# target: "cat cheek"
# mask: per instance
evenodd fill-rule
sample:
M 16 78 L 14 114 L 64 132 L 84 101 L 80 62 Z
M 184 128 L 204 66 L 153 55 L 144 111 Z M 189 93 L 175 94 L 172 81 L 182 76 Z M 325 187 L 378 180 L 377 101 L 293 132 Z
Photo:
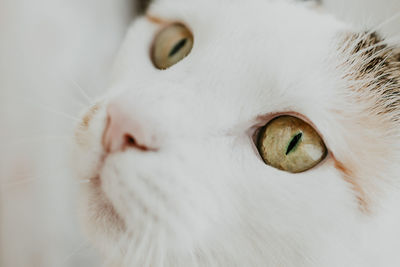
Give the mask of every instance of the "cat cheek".
M 91 107 L 89 109 L 82 117 L 82 119 L 80 123 L 77 127 L 75 131 L 75 140 L 77 144 L 83 148 L 87 148 L 94 144 L 93 140 L 97 137 L 96 134 L 98 132 L 97 128 L 100 127 L 105 128 L 100 124 L 105 124 L 105 122 L 100 122 L 94 118 L 102 117 L 100 113 L 105 113 L 103 106 L 104 106 L 100 101 Z
M 94 177 L 98 171 L 98 168 L 102 160 L 103 150 L 101 143 L 102 137 L 102 130 L 105 126 L 105 109 L 103 104 L 100 102 L 94 105 L 82 116 L 82 120 L 75 130 L 75 144 L 73 148 L 73 153 L 72 162 L 80 179 L 90 179 Z

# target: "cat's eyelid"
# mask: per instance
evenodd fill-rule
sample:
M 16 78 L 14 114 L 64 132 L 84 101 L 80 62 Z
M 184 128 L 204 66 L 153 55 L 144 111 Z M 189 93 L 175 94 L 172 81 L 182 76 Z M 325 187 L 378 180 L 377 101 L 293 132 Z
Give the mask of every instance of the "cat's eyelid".
M 146 17 L 149 22 L 156 24 L 161 26 L 162 27 L 158 30 L 161 31 L 164 29 L 164 28 L 174 24 L 178 24 L 182 25 L 188 29 L 189 31 L 193 32 L 191 28 L 185 21 L 178 19 L 167 19 L 150 14 L 147 14 Z
M 168 20 L 154 15 L 148 14 L 146 14 L 146 17 L 148 21 L 153 23 L 156 24 L 166 26 L 172 23 L 176 22 L 177 21 Z
M 258 129 L 264 126 L 274 119 L 278 117 L 286 115 L 296 117 L 302 120 L 308 124 L 318 133 L 321 138 L 321 139 L 325 141 L 324 135 L 319 131 L 318 127 L 314 124 L 312 120 L 311 120 L 305 115 L 301 113 L 294 111 L 282 111 L 280 112 L 276 112 L 270 113 L 263 115 L 258 115 L 255 120 L 255 124 L 250 128 L 254 129 Z
M 161 26 L 155 34 L 156 35 L 160 33 L 165 28 L 175 24 L 181 25 L 188 29 L 192 34 L 193 36 L 193 30 L 185 21 L 178 19 L 167 19 L 154 15 L 147 13 L 146 15 L 146 19 L 150 22 L 157 25 Z

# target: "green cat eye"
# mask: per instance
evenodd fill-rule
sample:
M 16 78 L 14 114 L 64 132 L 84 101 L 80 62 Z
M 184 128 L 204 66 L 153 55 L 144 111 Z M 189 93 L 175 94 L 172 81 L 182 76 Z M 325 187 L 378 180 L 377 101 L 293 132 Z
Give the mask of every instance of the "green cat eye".
M 317 132 L 309 124 L 302 120 L 292 116 L 285 115 L 276 118 L 271 121 L 259 131 L 257 146 L 260 154 L 265 163 L 271 166 L 288 172 L 297 173 L 311 169 L 324 159 L 327 154 L 327 149 L 323 141 Z
M 159 32 L 156 36 L 153 42 L 151 50 L 151 59 L 155 67 L 159 69 L 166 69 L 177 63 L 189 54 L 193 46 L 193 36 L 187 27 L 180 23 L 175 23 L 166 27 Z

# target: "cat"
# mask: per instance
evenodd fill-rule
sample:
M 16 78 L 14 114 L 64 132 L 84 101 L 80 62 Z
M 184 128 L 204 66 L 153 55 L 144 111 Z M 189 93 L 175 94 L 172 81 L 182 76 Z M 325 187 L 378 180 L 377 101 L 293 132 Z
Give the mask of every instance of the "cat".
M 78 145 L 77 160 L 84 158 L 75 168 L 80 179 L 71 179 L 70 167 L 64 161 L 71 143 L 66 140 L 78 109 L 89 101 L 88 97 L 102 94 L 114 53 L 132 17 L 132 1 L 30 1 L 0 0 L 0 107 L 1 135 L 0 186 L 0 266 L 20 267 L 100 266 L 80 238 L 75 221 L 75 195 L 70 185 L 87 187 L 82 194 L 82 216 L 89 236 L 103 254 L 106 266 L 398 266 L 398 150 L 397 65 L 398 23 L 392 18 L 400 9 L 398 1 L 324 0 L 321 6 L 303 7 L 299 4 L 221 1 L 164 1 L 148 9 L 149 15 L 134 23 L 117 62 L 109 92 L 83 116 L 86 122 L 77 130 L 77 140 L 88 139 Z M 107 108 L 114 97 L 125 97 L 127 88 L 138 95 L 138 119 L 149 123 L 145 131 L 158 133 L 154 142 L 134 129 L 122 139 L 110 137 L 118 135 L 118 115 L 107 125 Z M 106 173 L 99 179 L 91 177 L 97 172 L 97 156 L 103 156 L 103 143 L 107 168 L 127 164 L 126 171 L 133 184 L 124 187 L 130 193 L 146 193 L 132 198 L 120 188 L 104 184 Z M 290 157 L 313 155 L 315 159 L 298 165 L 289 160 L 280 164 L 276 155 L 269 155 L 271 142 L 269 130 L 276 131 L 289 122 L 302 128 L 278 144 Z M 142 1 L 134 9 L 144 13 L 149 1 Z M 299 167 L 311 169 L 295 174 L 278 170 L 284 168 L 293 172 Z M 126 81 L 136 85 L 114 88 L 124 82 L 123 73 L 127 73 Z M 324 12 L 333 13 L 346 22 L 341 24 Z M 304 146 L 307 136 L 313 140 L 313 146 Z M 129 164 L 136 154 L 140 166 Z M 111 157 L 121 157 L 117 165 L 109 161 Z M 119 123 L 133 121 L 130 111 L 129 116 Z M 172 56 L 165 58 L 165 44 Z M 282 29 L 277 23 L 281 14 Z M 101 181 L 102 190 L 94 184 Z M 128 105 L 136 101 L 126 98 Z M 179 42 L 162 42 L 171 39 Z
M 84 112 L 75 133 L 74 169 L 79 180 L 89 182 L 82 188 L 81 199 L 82 216 L 88 236 L 104 257 L 104 266 L 296 266 L 352 266 L 400 266 L 399 202 L 400 144 L 400 48 L 385 39 L 375 30 L 365 31 L 336 19 L 318 8 L 292 2 L 256 0 L 249 2 L 240 1 L 208 0 L 165 1 L 161 0 L 150 5 L 146 13 L 131 25 L 116 60 L 108 91 Z
M 82 191 L 82 212 L 88 236 L 104 256 L 104 266 L 353 266 L 399 266 L 399 229 L 400 215 L 398 211 L 400 158 L 400 48 L 388 43 L 376 31 L 362 31 L 329 15 L 315 7 L 306 7 L 300 3 L 255 0 L 250 3 L 242 1 L 161 1 L 152 4 L 145 15 L 132 24 L 118 55 L 107 93 L 101 97 L 84 113 L 75 133 L 76 150 L 74 155 L 76 176 L 88 183 Z

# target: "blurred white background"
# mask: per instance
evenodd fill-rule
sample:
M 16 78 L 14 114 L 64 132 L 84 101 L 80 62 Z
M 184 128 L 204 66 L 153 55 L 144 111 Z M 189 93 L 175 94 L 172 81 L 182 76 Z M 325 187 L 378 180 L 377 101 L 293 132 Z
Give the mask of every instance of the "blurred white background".
M 79 225 L 76 193 L 79 188 L 79 182 L 70 173 L 68 154 L 73 127 L 80 111 L 84 110 L 89 104 L 88 98 L 92 98 L 100 94 L 105 87 L 114 54 L 134 13 L 130 0 L 0 0 L 0 267 L 34 267 L 99 266 L 98 261 L 99 255 L 90 249 L 89 245 L 83 238 Z

